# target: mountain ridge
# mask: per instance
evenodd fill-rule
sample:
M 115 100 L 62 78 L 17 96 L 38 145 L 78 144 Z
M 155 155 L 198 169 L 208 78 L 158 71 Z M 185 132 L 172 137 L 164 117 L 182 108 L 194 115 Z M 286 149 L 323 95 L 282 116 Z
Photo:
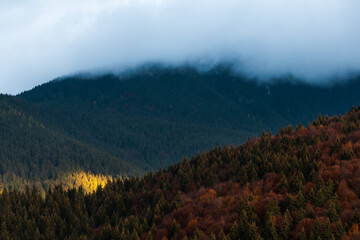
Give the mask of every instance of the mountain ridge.
M 199 72 L 192 68 L 172 68 L 150 67 L 143 70 L 135 71 L 122 77 L 110 74 L 98 76 L 68 76 L 42 85 L 16 96 L 2 96 L 2 101 L 6 99 L 28 117 L 43 125 L 46 130 L 41 130 L 42 137 L 46 135 L 57 136 L 57 141 L 70 142 L 79 149 L 97 156 L 92 165 L 86 164 L 86 160 L 73 159 L 67 169 L 75 171 L 90 171 L 96 174 L 109 174 L 114 177 L 119 174 L 127 176 L 134 174 L 140 175 L 146 171 L 168 166 L 179 161 L 185 157 L 200 153 L 205 149 L 231 144 L 238 145 L 246 141 L 248 137 L 260 135 L 263 130 L 275 132 L 282 126 L 290 124 L 295 125 L 301 120 L 305 125 L 320 114 L 340 114 L 353 105 L 360 104 L 360 97 L 356 90 L 360 88 L 360 78 L 355 78 L 344 83 L 339 83 L 329 86 L 314 86 L 288 79 L 279 79 L 269 83 L 263 83 L 241 76 L 234 75 L 227 67 L 219 67 L 203 72 Z M 17 155 L 12 156 L 12 162 L 23 162 L 25 158 L 30 162 L 35 162 L 36 169 L 40 166 L 37 159 L 29 154 L 24 157 Z M 16 124 L 8 123 L 15 134 L 29 136 L 27 142 L 33 142 L 31 135 L 22 133 Z M 8 151 L 15 153 L 17 148 L 26 148 L 26 142 L 12 144 Z M 64 146 L 68 144 L 48 144 L 50 152 L 57 152 L 57 145 Z M 53 169 L 51 161 L 58 162 L 59 158 L 53 157 L 48 166 Z M 30 170 L 23 173 L 16 172 L 23 176 L 30 175 Z M 40 154 L 36 158 L 49 158 Z

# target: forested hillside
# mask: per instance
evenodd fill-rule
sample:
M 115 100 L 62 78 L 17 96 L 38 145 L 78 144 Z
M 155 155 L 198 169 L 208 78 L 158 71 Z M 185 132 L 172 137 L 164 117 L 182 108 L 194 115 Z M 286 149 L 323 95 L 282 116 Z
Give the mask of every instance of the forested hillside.
M 139 174 L 143 171 L 137 167 L 119 159 L 107 153 L 80 142 L 66 135 L 54 131 L 46 126 L 35 117 L 31 116 L 31 105 L 16 97 L 6 96 L 0 95 L 0 160 L 0 188 L 8 187 L 10 188 L 23 189 L 25 184 L 30 184 L 34 183 L 39 187 L 43 186 L 45 181 L 51 179 L 55 180 L 64 177 L 70 173 L 85 170 L 98 174 L 125 175 L 130 176 L 134 174 Z
M 282 128 L 276 135 L 264 132 L 259 138 L 255 138 L 238 147 L 232 146 L 210 150 L 171 166 L 166 170 L 160 170 L 155 173 L 150 172 L 141 178 L 118 179 L 110 182 L 103 188 L 98 188 L 95 193 L 85 195 L 82 189 L 63 190 L 60 186 L 47 191 L 45 198 L 41 198 L 36 189 L 29 189 L 24 192 L 4 191 L 0 196 L 0 219 L 1 223 L 0 234 L 1 239 L 219 239 L 223 240 L 250 239 L 359 239 L 360 209 L 360 108 L 354 108 L 344 116 L 326 117 L 319 116 L 311 125 Z
M 305 124 L 321 114 L 340 114 L 353 105 L 360 104 L 360 79 L 356 78 L 326 86 L 309 85 L 290 78 L 273 80 L 269 83 L 264 83 L 238 75 L 234 75 L 228 66 L 219 66 L 205 72 L 199 72 L 189 67 L 170 68 L 158 66 L 147 66 L 119 76 L 109 74 L 97 76 L 82 75 L 61 78 L 42 85 L 16 96 L 0 96 L 0 172 L 1 186 L 24 190 L 25 184 L 35 184 L 44 188 L 77 173 L 99 174 L 110 177 L 140 175 L 149 170 L 154 170 L 179 161 L 185 157 L 199 153 L 206 149 L 233 144 L 238 145 L 244 143 L 249 136 L 261 135 L 262 130 L 277 132 L 280 127 L 301 122 Z
M 360 87 L 360 82 L 358 78 L 330 86 L 317 86 L 304 84 L 293 79 L 274 80 L 272 84 L 260 83 L 256 80 L 234 75 L 228 67 L 220 66 L 206 72 L 200 73 L 191 67 L 168 68 L 157 66 L 148 66 L 120 76 L 111 75 L 97 76 L 77 76 L 64 78 L 44 84 L 18 96 L 36 105 L 38 118 L 48 126 L 65 133 L 79 140 L 129 162 L 133 162 L 146 169 L 154 169 L 174 163 L 185 157 L 213 147 L 243 143 L 248 136 L 260 135 L 263 130 L 276 132 L 282 126 L 290 124 L 294 125 L 300 122 L 306 123 L 317 117 L 320 112 L 322 115 L 343 113 L 353 105 L 360 104 L 360 96 L 357 91 Z

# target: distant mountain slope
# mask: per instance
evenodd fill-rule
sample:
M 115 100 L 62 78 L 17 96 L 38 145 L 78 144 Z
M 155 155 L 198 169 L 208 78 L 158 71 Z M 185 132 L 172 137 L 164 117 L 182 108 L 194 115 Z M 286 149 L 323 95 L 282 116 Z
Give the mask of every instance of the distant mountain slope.
M 106 75 L 96 77 L 78 76 L 64 78 L 44 84 L 21 94 L 20 98 L 35 104 L 35 114 L 48 126 L 65 133 L 80 141 L 125 160 L 136 164 L 144 169 L 152 169 L 179 161 L 184 157 L 212 147 L 228 144 L 239 144 L 245 141 L 247 137 L 261 134 L 262 130 L 277 131 L 281 126 L 301 122 L 306 123 L 317 117 L 319 113 L 332 115 L 342 113 L 353 105 L 360 104 L 360 79 L 354 79 L 327 87 L 309 85 L 298 82 L 292 83 L 293 79 L 283 79 L 271 84 L 259 83 L 244 77 L 234 76 L 227 67 L 218 67 L 202 74 L 190 67 L 176 68 L 165 68 L 153 66 L 139 70 L 121 77 Z
M 56 179 L 67 173 L 81 170 L 115 175 L 119 174 L 128 175 L 141 173 L 140 169 L 109 154 L 88 145 L 80 142 L 67 135 L 59 133 L 49 128 L 39 120 L 36 116 L 31 114 L 32 110 L 32 105 L 16 97 L 0 95 L 0 165 L 0 184 L 16 188 L 21 188 L 24 182 L 41 181 L 52 179 Z

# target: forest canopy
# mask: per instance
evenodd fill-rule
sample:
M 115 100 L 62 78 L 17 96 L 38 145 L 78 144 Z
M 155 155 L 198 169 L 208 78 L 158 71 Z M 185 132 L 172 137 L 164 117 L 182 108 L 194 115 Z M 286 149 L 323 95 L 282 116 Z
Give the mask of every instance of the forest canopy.
M 360 171 L 360 108 L 353 108 L 343 116 L 325 117 L 320 115 L 313 123 L 306 126 L 300 124 L 283 128 L 275 135 L 267 132 L 237 147 L 232 146 L 215 148 L 197 155 L 164 169 L 148 173 L 142 177 L 134 177 L 112 180 L 92 193 L 85 193 L 83 188 L 65 189 L 61 186 L 51 187 L 43 198 L 36 188 L 28 188 L 23 192 L 5 189 L 0 196 L 1 239 L 249 239 L 356 239 L 360 236 L 359 232 L 360 216 Z
M 282 126 L 295 125 L 300 121 L 305 125 L 320 113 L 325 116 L 343 113 L 353 105 L 360 104 L 360 96 L 358 92 L 360 80 L 355 77 L 347 81 L 326 86 L 305 84 L 291 77 L 273 80 L 269 83 L 262 83 L 250 78 L 233 74 L 228 66 L 217 66 L 205 72 L 200 72 L 193 68 L 184 66 L 179 68 L 163 67 L 154 65 L 142 68 L 120 76 L 111 74 L 95 76 L 83 75 L 64 77 L 42 85 L 16 96 L 0 95 L 0 184 L 5 187 L 25 190 L 27 183 L 34 183 L 38 186 L 45 181 L 58 181 L 62 176 L 76 172 L 83 172 L 114 177 L 120 175 L 124 177 L 141 176 L 149 170 L 155 171 L 160 167 L 164 168 L 185 158 L 200 153 L 204 150 L 223 146 L 243 144 L 248 137 L 260 136 L 263 130 L 277 132 Z

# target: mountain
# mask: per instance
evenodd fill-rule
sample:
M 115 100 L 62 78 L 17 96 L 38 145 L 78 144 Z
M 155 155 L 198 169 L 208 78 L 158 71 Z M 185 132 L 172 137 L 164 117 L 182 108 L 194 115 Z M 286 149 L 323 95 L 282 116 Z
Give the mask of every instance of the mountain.
M 157 66 L 152 66 L 121 76 L 110 75 L 96 76 L 76 76 L 59 79 L 39 86 L 18 96 L 35 106 L 37 117 L 48 126 L 71 136 L 78 140 L 147 169 L 156 169 L 160 166 L 164 167 L 185 157 L 210 148 L 230 144 L 241 144 L 250 136 L 259 135 L 264 130 L 276 132 L 282 126 L 290 124 L 295 125 L 300 121 L 306 124 L 321 114 L 342 114 L 353 105 L 360 104 L 360 97 L 357 90 L 360 86 L 360 78 L 351 79 L 346 82 L 325 86 L 309 85 L 289 79 L 275 80 L 271 83 L 264 83 L 232 74 L 229 68 L 220 67 L 201 73 L 190 67 L 176 68 L 164 68 Z
M 233 74 L 229 67 L 219 66 L 204 72 L 200 72 L 190 67 L 163 67 L 153 65 L 119 75 L 108 74 L 95 76 L 81 75 L 60 78 L 36 87 L 17 96 L 1 96 L 0 140 L 1 156 L 0 172 L 3 185 L 23 189 L 25 184 L 35 182 L 40 186 L 47 180 L 68 179 L 68 176 L 78 172 L 101 174 L 114 177 L 118 175 L 129 176 L 133 174 L 139 176 L 149 170 L 155 170 L 160 166 L 164 168 L 188 156 L 199 153 L 206 149 L 232 144 L 237 145 L 244 143 L 249 136 L 261 135 L 263 130 L 275 132 L 282 126 L 301 122 L 305 125 L 320 114 L 340 114 L 353 105 L 360 105 L 360 96 L 358 92 L 360 85 L 360 78 L 354 78 L 324 86 L 307 84 L 292 78 L 276 79 L 270 82 L 262 82 L 239 75 Z
M 142 172 L 138 167 L 88 145 L 80 142 L 71 137 L 52 130 L 46 126 L 33 115 L 31 110 L 33 106 L 16 97 L 0 95 L 0 131 L 1 135 L 0 142 L 0 181 L 1 187 L 22 188 L 24 184 L 29 184 L 35 181 L 41 186 L 45 180 L 61 178 L 65 174 L 76 171 L 80 171 L 85 169 L 94 173 L 114 174 L 115 172 L 129 175 L 138 174 Z M 105 169 L 105 165 L 110 168 Z
M 213 149 L 171 166 L 166 170 L 159 170 L 155 173 L 149 172 L 143 177 L 139 178 L 118 179 L 110 182 L 92 194 L 85 194 L 82 188 L 65 190 L 60 186 L 48 191 L 43 199 L 35 189 L 28 189 L 24 192 L 12 191 L 4 191 L 0 196 L 1 239 L 193 239 L 218 239 L 222 240 L 257 239 L 358 239 L 360 235 L 359 231 L 360 217 L 359 209 L 360 205 L 360 108 L 353 108 L 343 116 L 327 117 L 320 116 L 312 124 L 305 127 L 299 124 L 295 128 L 289 127 L 281 128 L 276 135 L 264 132 L 261 136 L 236 147 L 232 146 Z

